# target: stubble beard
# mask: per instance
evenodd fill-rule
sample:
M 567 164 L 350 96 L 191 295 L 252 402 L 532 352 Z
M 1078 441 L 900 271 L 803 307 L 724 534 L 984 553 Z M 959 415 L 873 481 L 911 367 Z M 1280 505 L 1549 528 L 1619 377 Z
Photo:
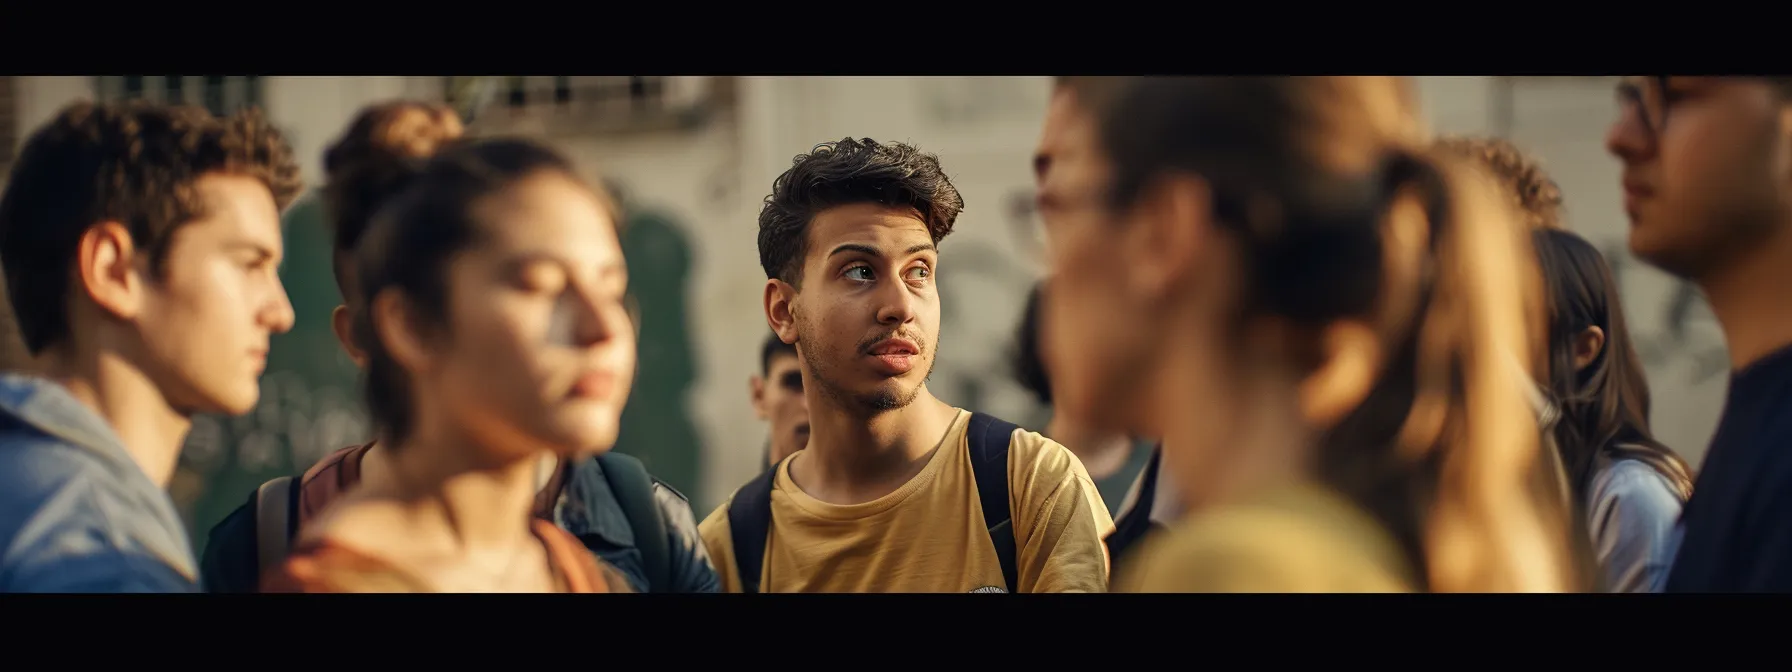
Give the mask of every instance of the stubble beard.
M 798 351 L 813 378 L 813 384 L 826 396 L 843 407 L 860 411 L 867 415 L 875 415 L 904 408 L 913 403 L 931 376 L 935 362 L 930 356 L 927 370 L 920 384 L 906 390 L 886 387 L 869 393 L 855 394 L 838 382 L 835 375 L 836 368 L 829 363 L 829 358 L 806 341 L 801 332 L 809 331 L 800 327 L 803 321 L 799 319 Z M 926 349 L 930 354 L 934 350 Z

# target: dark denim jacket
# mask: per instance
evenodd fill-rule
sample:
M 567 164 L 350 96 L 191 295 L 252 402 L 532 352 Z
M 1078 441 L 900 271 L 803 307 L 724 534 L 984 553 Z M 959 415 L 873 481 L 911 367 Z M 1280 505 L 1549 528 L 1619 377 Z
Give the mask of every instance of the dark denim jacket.
M 636 536 L 604 474 L 600 460 L 586 459 L 578 462 L 571 471 L 555 507 L 554 522 L 577 537 L 592 551 L 627 577 L 636 592 L 650 592 L 648 576 Z M 653 493 L 668 539 L 669 585 L 652 592 L 687 593 L 711 593 L 720 591 L 719 581 L 697 529 L 697 521 L 685 496 L 654 478 Z
M 0 592 L 110 593 L 115 592 L 195 592 L 197 570 L 187 532 L 169 495 L 143 472 L 106 421 L 55 382 L 16 374 L 0 374 Z

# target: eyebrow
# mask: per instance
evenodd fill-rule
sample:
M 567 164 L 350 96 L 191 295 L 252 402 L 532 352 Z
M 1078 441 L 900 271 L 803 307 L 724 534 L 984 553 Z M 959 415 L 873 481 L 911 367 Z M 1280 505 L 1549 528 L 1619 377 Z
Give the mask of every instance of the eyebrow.
M 228 253 L 245 252 L 252 252 L 264 259 L 279 258 L 278 254 L 270 247 L 261 243 L 245 240 L 236 240 L 225 243 L 225 249 Z
M 829 257 L 848 252 L 856 252 L 875 257 L 882 256 L 882 251 L 868 245 L 853 243 L 847 243 L 838 246 L 829 253 Z M 917 244 L 906 249 L 898 256 L 908 256 L 927 251 L 937 251 L 937 247 L 933 242 L 922 244 Z

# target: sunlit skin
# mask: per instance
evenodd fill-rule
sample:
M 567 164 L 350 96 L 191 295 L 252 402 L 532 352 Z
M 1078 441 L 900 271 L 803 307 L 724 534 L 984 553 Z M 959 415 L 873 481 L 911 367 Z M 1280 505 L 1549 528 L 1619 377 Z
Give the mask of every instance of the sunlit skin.
M 919 214 L 911 209 L 857 204 L 832 208 L 815 215 L 809 226 L 800 289 L 775 278 L 768 280 L 764 296 L 768 322 L 783 341 L 795 344 L 801 360 L 811 429 L 807 449 L 799 451 L 789 467 L 792 479 L 809 495 L 831 504 L 863 503 L 892 492 L 920 470 L 957 413 L 953 407 L 933 397 L 924 384 L 933 366 L 939 331 L 940 305 L 934 274 L 939 252 Z
M 1792 171 L 1792 106 L 1764 79 L 1748 77 L 1675 77 L 1663 83 L 1656 77 L 1626 77 L 1619 86 L 1620 113 L 1606 136 L 1607 149 L 1623 164 L 1624 207 L 1631 223 L 1629 247 L 1640 259 L 1699 284 L 1725 331 L 1733 368 L 1740 368 L 1792 341 L 1792 306 L 1782 288 L 1792 284 Z
M 754 376 L 750 382 L 751 397 L 757 418 L 770 422 L 770 463 L 776 464 L 807 445 L 810 432 L 807 399 L 804 389 L 801 364 L 798 355 L 781 353 L 772 356 L 768 372 L 764 377 Z
M 101 221 L 82 235 L 69 304 L 70 337 L 44 350 L 37 360 L 42 370 L 107 419 L 134 458 L 155 482 L 167 486 L 194 413 L 242 414 L 255 408 L 271 336 L 291 329 L 295 316 L 277 273 L 283 250 L 278 208 L 269 189 L 256 178 L 214 172 L 193 183 L 204 209 L 200 217 L 176 228 L 159 272 L 152 267 L 150 251 L 136 246 L 123 223 Z
M 433 324 L 413 311 L 397 291 L 383 292 L 370 306 L 382 344 L 410 375 L 416 420 L 409 438 L 383 452 L 384 476 L 363 482 L 305 533 L 380 556 L 442 591 L 553 592 L 553 580 L 544 549 L 527 528 L 542 461 L 608 450 L 613 445 L 634 372 L 635 335 L 623 303 L 628 278 L 613 223 L 590 191 L 563 175 L 545 172 L 524 179 L 481 203 L 475 212 L 483 227 L 481 243 L 455 256 L 448 266 L 447 324 Z

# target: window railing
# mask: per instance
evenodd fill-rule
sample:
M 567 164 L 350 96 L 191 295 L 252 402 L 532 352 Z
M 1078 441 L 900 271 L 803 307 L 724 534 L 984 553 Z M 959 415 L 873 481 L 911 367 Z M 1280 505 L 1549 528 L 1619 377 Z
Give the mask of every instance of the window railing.
M 510 130 L 527 127 L 552 133 L 572 133 L 640 130 L 686 126 L 696 123 L 713 101 L 710 77 L 626 76 L 505 76 L 497 77 L 447 77 L 444 81 L 445 100 L 462 112 L 476 130 Z
M 229 114 L 245 106 L 262 104 L 262 78 L 257 76 L 96 76 L 95 88 L 98 99 L 108 101 L 139 99 L 176 104 L 199 105 L 218 115 Z

